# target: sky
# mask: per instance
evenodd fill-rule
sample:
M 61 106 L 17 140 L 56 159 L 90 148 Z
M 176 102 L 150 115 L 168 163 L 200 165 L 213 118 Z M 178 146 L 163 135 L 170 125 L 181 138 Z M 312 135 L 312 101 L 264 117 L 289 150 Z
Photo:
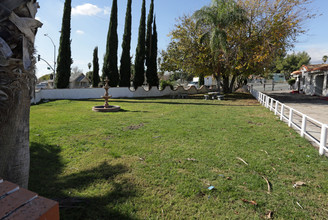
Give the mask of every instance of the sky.
M 102 67 L 105 50 L 112 0 L 72 0 L 71 39 L 72 58 L 74 62 L 71 67 L 77 67 L 85 73 L 89 71 L 88 67 L 88 63 L 92 63 L 93 55 L 93 50 L 97 45 L 99 49 L 98 53 L 100 68 L 100 76 Z M 54 61 L 54 44 L 56 48 L 56 55 L 58 55 L 58 51 L 63 12 L 64 0 L 53 0 L 49 1 L 39 1 L 40 7 L 36 16 L 44 25 L 38 31 L 35 43 L 36 51 L 36 55 L 39 55 L 53 67 Z M 304 51 L 308 52 L 311 57 L 311 64 L 322 63 L 322 59 L 323 55 L 328 55 L 328 30 L 326 27 L 328 20 L 328 0 L 314 0 L 313 4 L 309 6 L 318 13 L 322 15 L 303 23 L 308 32 L 298 38 L 293 51 L 297 52 Z M 176 19 L 186 14 L 190 14 L 204 6 L 210 4 L 211 0 L 155 0 L 154 13 L 155 11 L 158 36 L 158 51 L 165 50 L 170 41 L 168 34 L 173 30 Z M 138 30 L 140 19 L 142 0 L 132 0 L 132 28 L 131 55 L 135 55 L 136 45 L 137 47 Z M 120 60 L 121 54 L 121 47 L 124 29 L 125 15 L 127 0 L 118 0 L 118 37 L 119 41 L 118 54 L 118 61 Z M 48 65 L 42 60 L 36 64 L 37 69 L 36 72 L 38 78 L 53 71 L 47 69 Z M 146 0 L 146 11 L 148 15 L 150 0 Z

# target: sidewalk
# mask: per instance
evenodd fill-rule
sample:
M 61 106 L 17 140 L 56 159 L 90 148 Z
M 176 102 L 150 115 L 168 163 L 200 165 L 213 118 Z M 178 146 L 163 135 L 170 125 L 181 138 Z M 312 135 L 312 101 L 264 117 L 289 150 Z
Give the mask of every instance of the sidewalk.
M 318 121 L 325 124 L 328 124 L 328 100 L 325 100 L 317 96 L 310 96 L 302 94 L 294 94 L 289 90 L 285 90 L 283 91 L 265 91 L 264 93 L 273 98 L 295 109 L 300 112 L 301 112 Z
M 318 123 L 308 118 L 306 124 L 306 133 L 311 136 L 304 135 L 310 141 L 312 145 L 316 146 L 320 143 L 322 132 L 322 127 L 326 125 L 320 125 L 323 124 L 328 124 L 328 99 L 316 96 L 310 96 L 302 94 L 294 93 L 284 90 L 286 91 L 270 91 L 264 92 L 266 95 L 282 103 L 291 108 L 296 110 L 301 113 L 306 115 L 311 118 L 318 121 Z M 293 126 L 296 131 L 300 132 L 300 128 L 302 127 L 302 123 L 303 119 L 301 115 L 294 111 L 292 120 L 295 125 Z M 284 117 L 288 119 L 289 117 L 289 110 L 284 112 Z M 328 137 L 326 140 L 326 146 L 328 146 Z M 328 151 L 326 151 L 326 156 L 328 156 Z M 297 130 L 294 126 L 298 126 Z M 313 140 L 310 138 L 314 138 Z M 317 142 L 313 141 L 316 140 Z

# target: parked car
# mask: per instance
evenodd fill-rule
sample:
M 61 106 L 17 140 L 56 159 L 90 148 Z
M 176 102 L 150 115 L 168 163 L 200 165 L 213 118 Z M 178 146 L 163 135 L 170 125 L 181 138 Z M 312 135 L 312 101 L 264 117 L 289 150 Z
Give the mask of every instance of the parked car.
M 188 85 L 189 87 L 194 86 L 197 88 L 198 88 L 198 82 L 192 81 L 193 82 L 189 82 Z

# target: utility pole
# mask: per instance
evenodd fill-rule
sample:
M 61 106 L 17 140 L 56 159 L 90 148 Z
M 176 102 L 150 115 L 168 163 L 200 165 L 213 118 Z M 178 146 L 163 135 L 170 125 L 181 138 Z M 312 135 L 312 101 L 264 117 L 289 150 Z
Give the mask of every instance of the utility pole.
M 44 34 L 44 36 L 48 37 L 51 41 L 54 47 L 54 61 L 53 68 L 54 74 L 53 75 L 53 79 L 55 79 L 56 73 L 56 46 L 53 41 L 51 37 L 47 34 Z

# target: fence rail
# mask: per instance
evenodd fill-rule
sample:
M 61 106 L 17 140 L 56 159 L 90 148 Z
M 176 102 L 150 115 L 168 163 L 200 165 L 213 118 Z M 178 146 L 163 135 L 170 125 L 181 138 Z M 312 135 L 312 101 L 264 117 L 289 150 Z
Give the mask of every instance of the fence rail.
M 320 122 L 292 108 L 278 101 L 263 93 L 256 90 L 251 87 L 248 87 L 250 92 L 263 106 L 267 108 L 280 118 L 280 120 L 286 122 L 288 126 L 294 128 L 300 132 L 301 137 L 307 137 L 319 146 L 319 154 L 324 155 L 328 150 L 327 136 L 328 130 L 328 125 Z

